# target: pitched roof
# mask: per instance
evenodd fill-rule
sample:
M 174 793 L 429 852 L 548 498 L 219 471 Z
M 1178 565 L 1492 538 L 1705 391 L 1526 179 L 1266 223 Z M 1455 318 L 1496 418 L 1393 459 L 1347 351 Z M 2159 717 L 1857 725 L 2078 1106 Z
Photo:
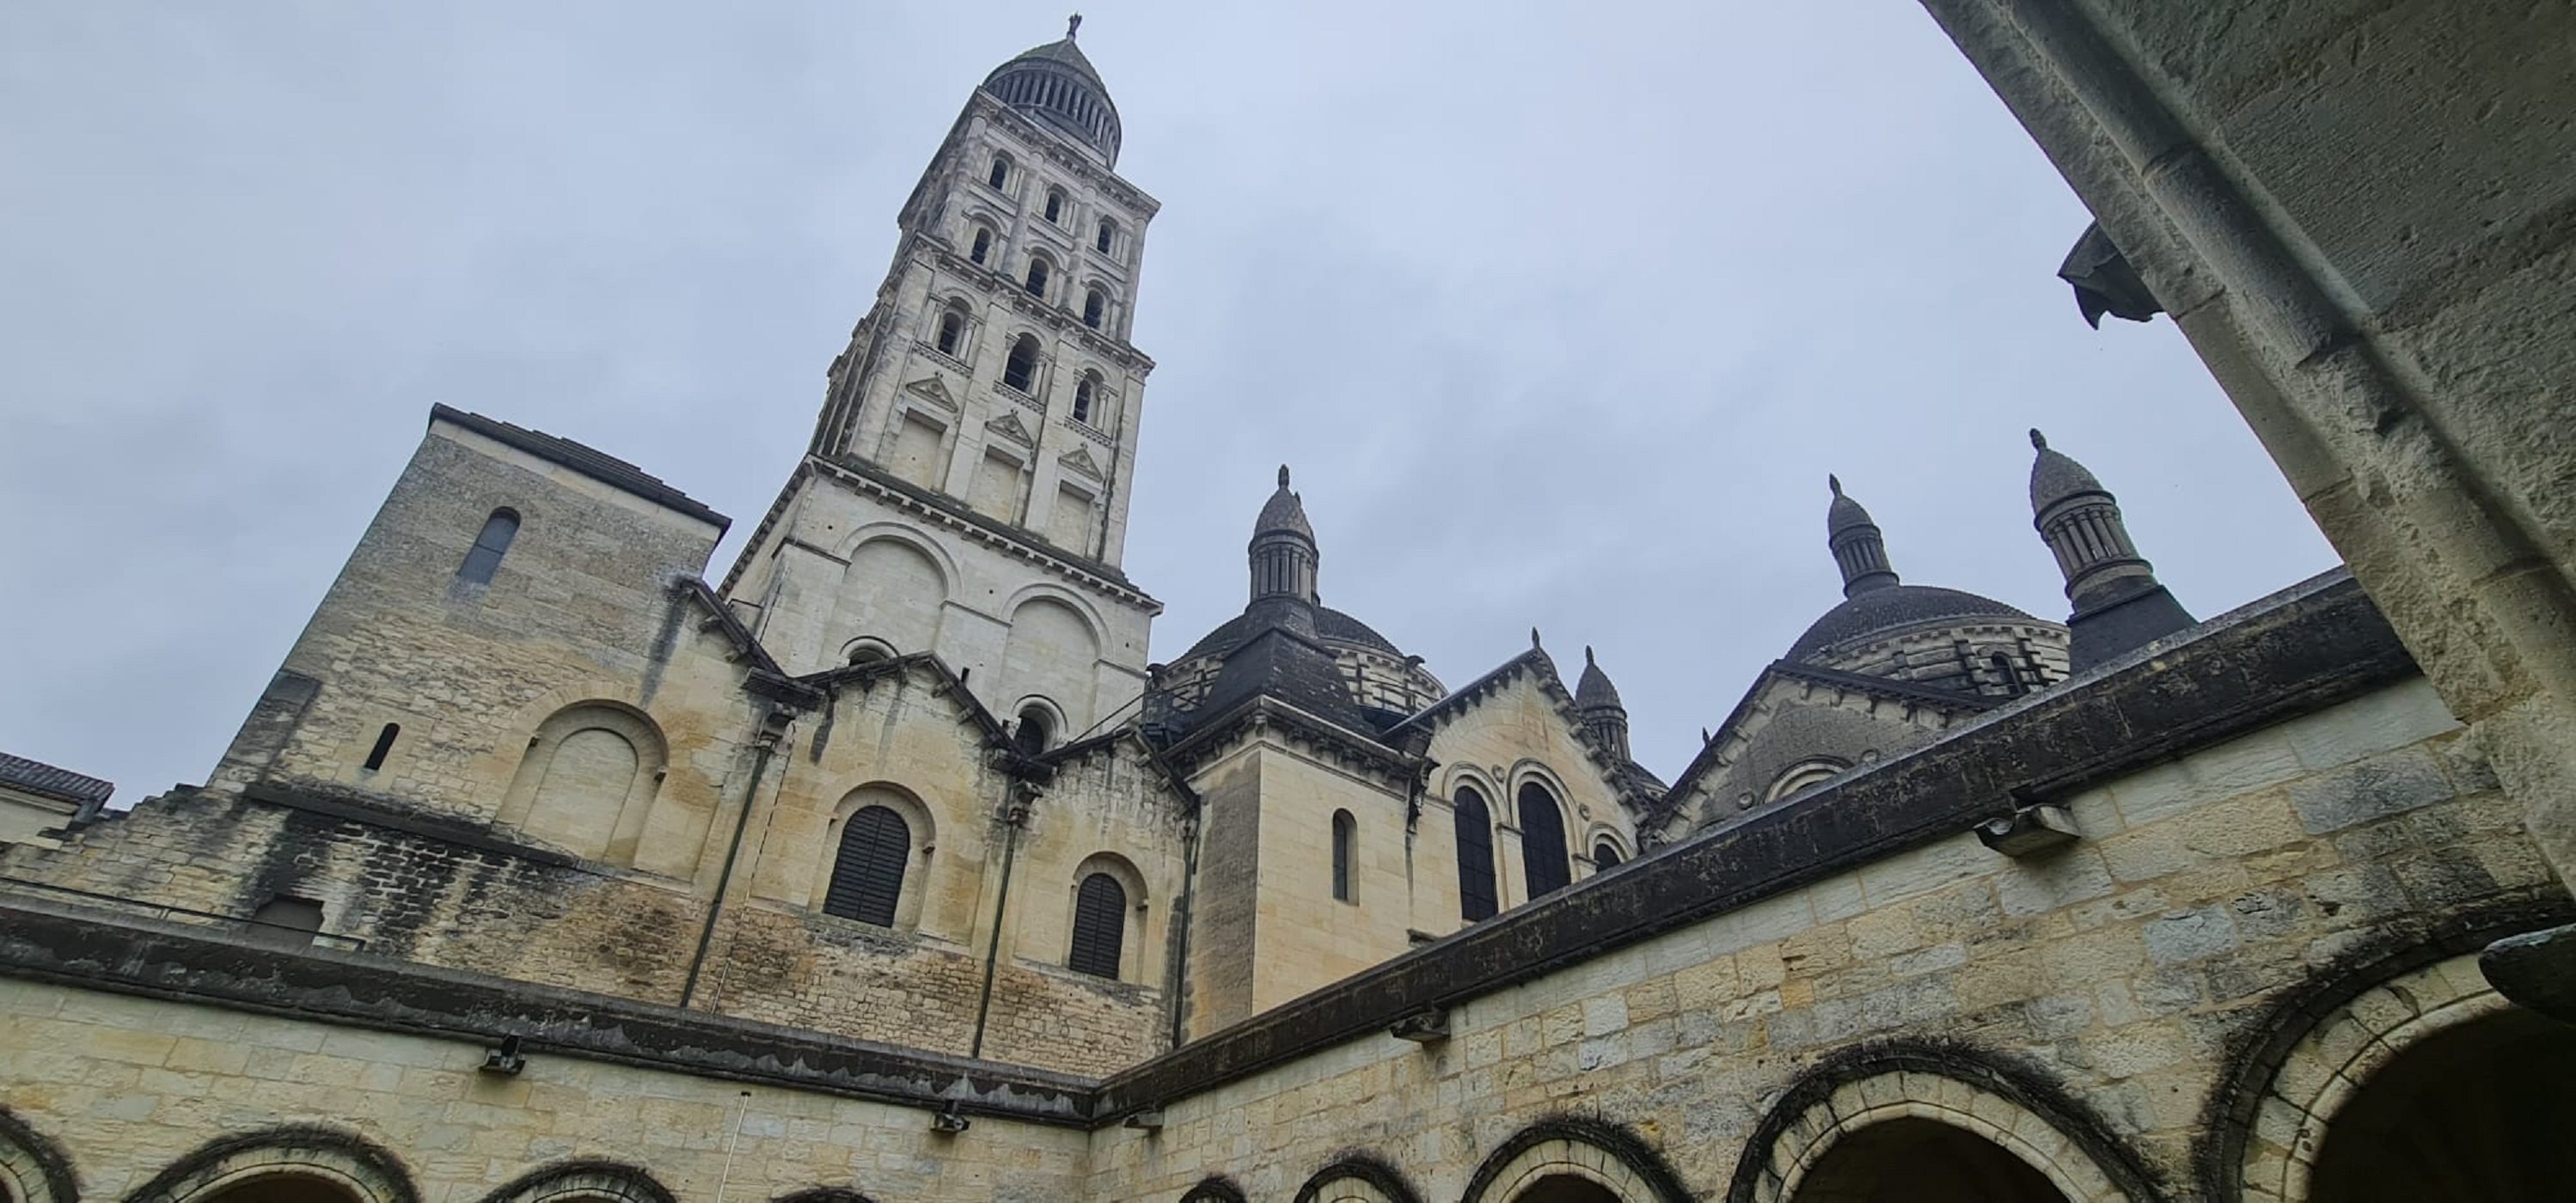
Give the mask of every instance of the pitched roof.
M 432 405 L 431 421 L 446 421 L 660 505 L 724 529 L 731 520 L 634 465 L 578 442 L 441 404 Z
M 104 803 L 112 793 L 115 786 L 110 782 L 26 758 L 0 752 L 0 784 L 32 793 L 75 803 L 94 804 Z

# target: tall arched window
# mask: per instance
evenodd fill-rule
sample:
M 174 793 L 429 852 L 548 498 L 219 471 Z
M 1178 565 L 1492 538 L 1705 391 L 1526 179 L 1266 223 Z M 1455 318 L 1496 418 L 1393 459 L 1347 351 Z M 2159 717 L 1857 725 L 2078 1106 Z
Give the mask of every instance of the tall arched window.
M 1530 898 L 1536 899 L 1570 884 L 1571 869 L 1562 814 L 1555 799 L 1544 787 L 1532 781 L 1521 788 L 1518 797 L 1525 874 Z
M 936 329 L 935 342 L 937 350 L 944 354 L 952 356 L 959 354 L 962 348 L 967 319 L 963 305 L 950 304 L 940 315 Z
M 520 525 L 520 518 L 514 510 L 503 508 L 494 511 L 487 519 L 456 574 L 459 581 L 472 584 L 487 584 L 491 582 Z
M 1072 409 L 1072 417 L 1078 422 L 1091 423 L 1099 389 L 1097 373 L 1086 373 L 1077 383 Z
M 1606 870 L 1616 866 L 1622 862 L 1622 856 L 1617 846 L 1606 839 L 1596 843 L 1593 858 L 1597 870 Z
M 881 926 L 893 927 L 910 852 L 911 836 L 908 824 L 893 809 L 880 805 L 870 805 L 853 812 L 844 824 L 823 909 L 826 913 Z
M 993 236 L 990 231 L 979 227 L 974 232 L 970 248 L 970 260 L 980 265 L 987 262 L 993 243 Z
M 1092 873 L 1081 882 L 1077 894 L 1068 966 L 1075 971 L 1112 979 L 1120 976 L 1127 902 L 1124 888 L 1107 873 Z
M 1333 896 L 1337 901 L 1353 901 L 1352 870 L 1355 852 L 1356 826 L 1354 817 L 1348 810 L 1337 810 L 1332 818 L 1332 882 Z
M 1112 250 L 1116 229 L 1115 222 L 1107 218 L 1102 218 L 1097 225 L 1095 244 L 1097 251 L 1106 254 Z
M 989 186 L 997 190 L 1005 187 L 1008 181 L 1011 168 L 1011 162 L 1008 156 L 996 153 L 992 161 L 987 178 Z
M 1025 281 L 1026 292 L 1042 298 L 1046 296 L 1050 272 L 1050 266 L 1047 260 L 1041 257 L 1032 257 L 1028 265 Z
M 1454 814 L 1461 914 L 1464 920 L 1471 922 L 1492 916 L 1497 910 L 1495 869 L 1492 852 L 1491 818 L 1486 802 L 1473 787 L 1460 786 L 1454 796 Z
M 1087 327 L 1099 329 L 1105 317 L 1105 296 L 1099 289 L 1091 289 L 1086 292 L 1081 319 Z
M 1046 196 L 1044 204 L 1044 217 L 1048 222 L 1061 224 L 1065 205 L 1065 194 L 1060 190 L 1051 189 Z
M 1037 342 L 1033 335 L 1023 334 L 1013 341 L 1005 362 L 1002 381 L 1005 386 L 1024 393 L 1033 391 L 1038 352 Z

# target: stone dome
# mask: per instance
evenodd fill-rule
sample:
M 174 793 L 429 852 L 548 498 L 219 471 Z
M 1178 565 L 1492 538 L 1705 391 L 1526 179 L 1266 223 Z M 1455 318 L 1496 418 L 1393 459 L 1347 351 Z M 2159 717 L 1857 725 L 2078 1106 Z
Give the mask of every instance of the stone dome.
M 1854 594 L 1825 612 L 1790 646 L 1786 659 L 1815 662 L 1827 650 L 1895 630 L 1948 620 L 2038 620 L 2010 605 L 1967 592 L 1931 586 L 1900 584 Z
M 2038 429 L 2031 429 L 2030 437 L 2037 454 L 2030 474 L 2029 491 L 2034 514 L 2044 513 L 2052 506 L 2076 495 L 2107 492 L 2096 477 L 2080 463 L 2049 447 L 2043 434 Z
M 1861 504 L 1844 493 L 1837 477 L 1829 475 L 1829 488 L 1833 497 L 1829 507 L 1827 528 L 1829 539 L 1847 530 L 1875 524 L 1870 514 Z
M 1266 502 L 1257 517 L 1254 532 L 1255 540 L 1272 533 L 1289 533 L 1301 536 L 1310 542 L 1314 541 L 1314 533 L 1302 506 L 1302 499 L 1289 489 L 1290 475 L 1288 466 L 1282 465 L 1279 471 L 1277 489 Z
M 1328 645 L 1345 645 L 1401 659 L 1406 656 L 1397 646 L 1367 624 L 1344 612 L 1319 606 L 1316 610 L 1316 636 Z M 1205 656 L 1224 654 L 1242 643 L 1258 626 L 1251 615 L 1239 615 L 1217 627 L 1190 647 L 1174 663 L 1186 662 Z
M 1080 18 L 1072 19 L 1064 39 L 1027 50 L 994 70 L 981 88 L 1005 103 L 1099 152 L 1113 168 L 1121 143 L 1121 125 L 1114 105 L 1096 70 L 1074 41 Z
M 1592 647 L 1586 646 L 1585 651 L 1585 667 L 1579 678 L 1574 697 L 1578 710 L 1589 710 L 1614 708 L 1624 710 L 1624 705 L 1615 686 L 1596 662 Z

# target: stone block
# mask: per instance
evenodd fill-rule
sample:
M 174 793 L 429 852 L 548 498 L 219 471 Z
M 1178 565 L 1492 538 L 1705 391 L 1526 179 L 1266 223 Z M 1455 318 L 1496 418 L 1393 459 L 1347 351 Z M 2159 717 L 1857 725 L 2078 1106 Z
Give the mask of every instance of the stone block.
M 2452 795 L 2449 784 L 2423 748 L 2407 748 L 2365 759 L 2296 783 L 2290 790 L 2291 800 L 2308 832 L 2324 834 L 2436 803 Z
M 2159 965 L 2172 965 L 2213 955 L 2236 947 L 2241 937 L 2226 907 L 2213 905 L 2169 914 L 2147 923 L 2141 932 L 2149 958 Z

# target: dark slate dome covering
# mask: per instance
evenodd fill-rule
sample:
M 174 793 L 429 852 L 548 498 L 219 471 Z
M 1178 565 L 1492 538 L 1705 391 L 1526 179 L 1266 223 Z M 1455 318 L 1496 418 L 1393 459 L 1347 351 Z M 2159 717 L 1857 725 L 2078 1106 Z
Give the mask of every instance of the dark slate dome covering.
M 1062 40 L 1030 49 L 1000 66 L 984 82 L 983 89 L 1012 107 L 1058 129 L 1101 152 L 1114 168 L 1122 137 L 1119 116 L 1099 75 L 1075 43 L 1078 16 Z
M 1787 654 L 1789 660 L 1812 660 L 1825 649 L 1907 626 L 1947 620 L 1998 619 L 2038 621 L 2026 613 L 2004 603 L 1970 593 L 1939 587 L 1901 584 L 1855 594 L 1822 614 L 1792 645 Z
M 1406 655 L 1390 641 L 1363 622 L 1343 612 L 1319 606 L 1316 610 L 1317 635 L 1323 640 L 1358 645 L 1401 659 Z M 1187 661 L 1210 655 L 1222 655 L 1243 643 L 1257 628 L 1251 615 L 1239 615 L 1216 628 L 1184 652 L 1175 662 Z
M 2030 499 L 2035 514 L 2043 512 L 2056 503 L 2080 494 L 2107 492 L 2096 477 L 2080 463 L 2049 447 L 2041 432 L 2034 428 L 2029 432 L 2036 454 L 2029 482 Z
M 1575 704 L 1579 710 L 1612 708 L 1625 709 L 1616 687 L 1596 662 L 1592 648 L 1587 646 L 1585 650 L 1586 661 L 1575 692 Z

